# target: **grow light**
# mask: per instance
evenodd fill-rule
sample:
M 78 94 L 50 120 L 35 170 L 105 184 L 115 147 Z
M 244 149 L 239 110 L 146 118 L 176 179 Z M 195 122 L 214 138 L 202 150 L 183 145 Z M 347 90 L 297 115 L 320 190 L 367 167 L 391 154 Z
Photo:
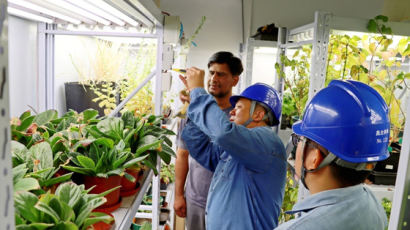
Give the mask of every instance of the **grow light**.
M 142 22 L 145 25 L 150 28 L 154 27 L 154 23 L 150 20 L 145 17 L 142 13 L 133 8 L 133 6 L 132 6 L 126 2 L 121 0 L 111 0 L 111 1 L 115 6 L 119 8 L 125 12 L 129 15 L 135 16 L 135 18 Z
M 96 15 L 92 13 L 69 3 L 65 1 L 61 0 L 47 0 L 47 2 L 58 6 L 62 8 L 76 13 L 84 17 L 91 19 L 100 23 L 107 26 L 111 24 L 109 21 Z
M 116 17 L 117 17 L 123 20 L 133 26 L 138 26 L 139 24 L 138 22 L 133 19 L 129 17 L 123 13 L 105 2 L 106 1 L 100 0 L 85 0 L 89 3 L 99 7 L 100 8 L 105 11 L 108 12 Z
M 79 24 L 82 22 L 81 21 L 68 16 L 62 14 L 55 11 L 50 10 L 40 6 L 24 0 L 8 0 L 8 2 L 19 6 L 33 10 L 38 12 L 44 14 L 57 18 L 61 19 L 74 24 Z
M 313 28 L 306 30 L 289 36 L 289 41 L 298 42 L 304 41 L 308 41 L 313 39 Z
M 21 10 L 14 8 L 13 8 L 9 6 L 7 9 L 8 13 L 12 15 L 24 18 L 31 20 L 47 23 L 51 23 L 50 24 L 54 22 L 52 19 L 44 17 L 31 13 Z
M 95 14 L 111 21 L 120 26 L 124 26 L 125 24 L 125 22 L 115 17 L 108 13 L 103 10 L 102 10 L 98 7 L 83 0 L 65 0 L 68 2 L 81 8 L 85 10 L 87 10 Z

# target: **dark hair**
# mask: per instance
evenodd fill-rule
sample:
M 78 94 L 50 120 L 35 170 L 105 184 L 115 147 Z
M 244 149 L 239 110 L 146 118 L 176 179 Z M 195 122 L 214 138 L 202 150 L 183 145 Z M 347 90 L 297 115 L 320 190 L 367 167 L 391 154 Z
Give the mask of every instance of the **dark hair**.
M 363 183 L 368 176 L 370 175 L 371 171 L 356 171 L 355 169 L 345 168 L 347 167 L 342 167 L 338 165 L 334 162 L 333 162 L 329 165 L 331 170 L 332 175 L 336 178 L 343 187 L 352 186 Z
M 212 64 L 216 63 L 221 64 L 227 64 L 232 75 L 237 76 L 235 75 L 239 75 L 243 72 L 243 68 L 241 60 L 233 55 L 231 52 L 223 51 L 221 51 L 216 53 L 211 56 L 208 62 L 208 69 Z

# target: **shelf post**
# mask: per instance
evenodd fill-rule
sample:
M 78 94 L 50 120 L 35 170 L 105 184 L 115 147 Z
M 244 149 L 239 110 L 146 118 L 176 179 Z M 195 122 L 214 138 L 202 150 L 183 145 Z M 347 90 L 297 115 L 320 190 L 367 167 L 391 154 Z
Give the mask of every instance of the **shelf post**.
M 1 183 L 0 190 L 0 229 L 10 230 L 15 229 L 14 213 L 12 168 L 11 153 L 10 132 L 9 97 L 9 85 L 8 78 L 9 80 L 8 57 L 8 27 L 7 4 L 7 0 L 0 0 L 1 13 L 0 22 L 1 35 L 0 46 L 0 65 L 1 69 L 0 100 L 0 129 L 1 127 L 0 136 L 1 149 L 0 156 L 0 179 Z

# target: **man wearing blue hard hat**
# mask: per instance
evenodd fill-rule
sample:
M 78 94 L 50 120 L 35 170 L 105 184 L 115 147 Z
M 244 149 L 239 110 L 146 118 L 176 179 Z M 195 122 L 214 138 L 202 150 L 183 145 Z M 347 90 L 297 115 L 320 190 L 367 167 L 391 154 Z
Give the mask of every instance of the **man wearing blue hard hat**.
M 388 114 L 388 108 L 382 97 L 371 87 L 360 82 L 333 80 L 328 86 L 317 93 L 307 106 L 302 121 L 293 124 L 293 143 L 297 145 L 295 166 L 296 174 L 312 195 L 294 205 L 293 209 L 288 213 L 292 214 L 301 213 L 300 217 L 280 225 L 277 229 L 330 229 L 334 230 L 343 229 L 357 229 L 382 230 L 387 227 L 387 219 L 384 209 L 369 189 L 362 184 L 374 167 L 376 162 L 386 159 L 389 155 L 387 150 L 389 139 L 390 124 Z
M 244 229 L 271 229 L 277 226 L 279 213 L 283 198 L 286 172 L 285 150 L 283 144 L 270 127 L 278 124 L 281 112 L 281 103 L 278 93 L 270 86 L 263 84 L 255 84 L 249 87 L 240 95 L 231 97 L 230 102 L 234 108 L 231 112 L 229 119 L 225 117 L 212 96 L 204 91 L 204 71 L 194 67 L 187 69 L 186 78 L 182 78 L 190 92 L 191 102 L 188 109 L 189 120 L 182 134 L 190 154 L 204 167 L 214 172 L 210 187 L 206 209 L 206 229 L 211 230 Z

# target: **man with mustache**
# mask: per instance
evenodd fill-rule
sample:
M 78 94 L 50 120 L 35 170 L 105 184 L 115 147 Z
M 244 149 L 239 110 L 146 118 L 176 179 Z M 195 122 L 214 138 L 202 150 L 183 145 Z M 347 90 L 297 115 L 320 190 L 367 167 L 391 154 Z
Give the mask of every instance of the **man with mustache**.
M 177 215 L 181 217 L 186 217 L 186 226 L 187 230 L 205 230 L 205 209 L 208 192 L 213 173 L 199 164 L 196 160 L 190 157 L 185 143 L 181 138 L 181 134 L 187 120 L 182 120 L 178 130 L 177 145 L 177 157 L 175 167 L 176 180 L 175 183 L 175 195 L 174 208 Z M 214 97 L 219 108 L 226 114 L 222 115 L 227 117 L 232 109 L 229 99 L 232 94 L 232 88 L 239 82 L 239 76 L 243 70 L 241 60 L 229 52 L 222 51 L 216 53 L 211 56 L 208 62 L 209 78 L 207 84 L 209 93 Z M 185 97 L 184 95 L 180 95 L 182 102 L 189 101 L 189 97 Z
M 231 111 L 229 119 L 224 116 L 213 97 L 204 91 L 204 71 L 193 67 L 187 70 L 186 77 L 181 79 L 190 91 L 191 102 L 188 109 L 188 121 L 182 135 L 191 156 L 197 160 L 201 165 L 214 172 L 209 191 L 205 214 L 206 226 L 207 230 L 255 229 L 273 229 L 277 224 L 283 197 L 286 172 L 286 154 L 283 144 L 270 126 L 278 125 L 281 113 L 281 101 L 278 93 L 270 86 L 260 83 L 250 86 L 239 95 L 230 97 L 230 103 L 235 108 Z

